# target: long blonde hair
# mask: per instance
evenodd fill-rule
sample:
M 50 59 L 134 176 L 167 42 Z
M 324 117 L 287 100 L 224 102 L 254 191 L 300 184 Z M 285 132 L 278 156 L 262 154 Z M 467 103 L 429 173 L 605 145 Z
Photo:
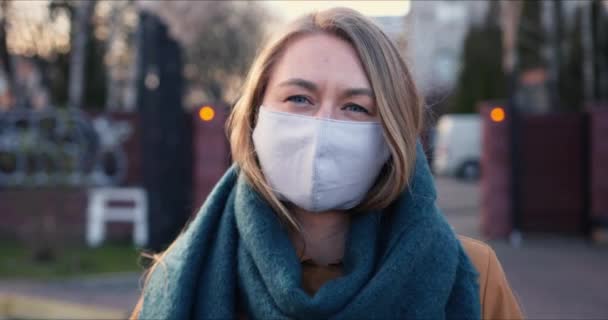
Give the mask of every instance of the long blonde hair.
M 257 55 L 243 86 L 241 95 L 235 104 L 227 123 L 227 133 L 229 137 L 233 159 L 246 179 L 254 188 L 273 208 L 282 222 L 295 231 L 301 231 L 299 224 L 288 208 L 278 199 L 265 179 L 257 159 L 252 139 L 252 132 L 255 127 L 258 109 L 263 99 L 268 81 L 273 68 L 291 41 L 298 37 L 309 34 L 323 33 L 339 37 L 352 45 L 358 54 L 365 72 L 372 86 L 385 136 L 391 155 L 381 174 L 363 202 L 353 210 L 358 211 L 366 209 L 383 208 L 389 205 L 407 186 L 412 173 L 415 159 L 416 141 L 423 124 L 423 101 L 416 88 L 410 71 L 396 47 L 383 31 L 373 22 L 355 10 L 344 8 L 335 8 L 307 14 L 294 21 L 273 38 Z M 146 280 L 161 263 L 163 256 L 171 250 L 172 244 L 163 254 L 151 256 L 155 261 L 152 267 L 148 270 Z M 136 320 L 143 303 L 143 293 L 131 317 Z

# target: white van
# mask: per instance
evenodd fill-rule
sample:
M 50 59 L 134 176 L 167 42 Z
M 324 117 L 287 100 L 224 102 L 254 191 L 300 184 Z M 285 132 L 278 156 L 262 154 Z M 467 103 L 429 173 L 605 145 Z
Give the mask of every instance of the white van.
M 477 114 L 448 114 L 441 117 L 437 124 L 434 142 L 434 150 L 433 169 L 436 174 L 443 175 L 449 175 L 472 180 L 478 179 L 480 175 L 480 138 L 481 134 L 480 121 L 480 116 Z

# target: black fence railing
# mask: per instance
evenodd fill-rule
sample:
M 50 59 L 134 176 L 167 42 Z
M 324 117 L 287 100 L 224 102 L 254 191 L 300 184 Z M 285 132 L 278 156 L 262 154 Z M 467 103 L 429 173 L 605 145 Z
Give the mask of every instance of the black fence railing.
M 117 185 L 124 179 L 127 169 L 127 157 L 120 143 L 131 133 L 132 129 L 128 122 L 115 121 L 103 116 L 92 117 L 79 110 L 60 109 L 48 107 L 43 111 L 19 108 L 0 113 L 0 187 L 37 187 L 44 186 Z

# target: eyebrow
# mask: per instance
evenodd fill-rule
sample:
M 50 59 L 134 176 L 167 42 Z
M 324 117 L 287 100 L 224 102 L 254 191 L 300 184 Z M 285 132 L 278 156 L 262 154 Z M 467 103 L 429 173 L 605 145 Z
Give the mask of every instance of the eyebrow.
M 296 86 L 301 87 L 309 91 L 315 92 L 319 90 L 316 84 L 310 81 L 304 79 L 298 78 L 291 78 L 279 84 L 280 87 L 287 86 Z M 345 90 L 343 95 L 345 98 L 358 95 L 364 95 L 368 96 L 373 99 L 375 97 L 371 89 L 365 88 L 350 88 Z

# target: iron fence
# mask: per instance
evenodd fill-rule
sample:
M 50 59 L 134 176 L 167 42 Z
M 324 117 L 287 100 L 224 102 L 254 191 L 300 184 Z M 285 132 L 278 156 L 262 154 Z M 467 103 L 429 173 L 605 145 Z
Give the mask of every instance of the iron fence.
M 9 187 L 69 186 L 88 185 L 117 185 L 124 179 L 127 171 L 127 157 L 121 145 L 122 141 L 131 134 L 132 128 L 128 122 L 113 120 L 103 115 L 93 117 L 79 110 L 54 108 L 50 107 L 42 111 L 27 109 L 16 109 L 0 113 L 0 186 Z

